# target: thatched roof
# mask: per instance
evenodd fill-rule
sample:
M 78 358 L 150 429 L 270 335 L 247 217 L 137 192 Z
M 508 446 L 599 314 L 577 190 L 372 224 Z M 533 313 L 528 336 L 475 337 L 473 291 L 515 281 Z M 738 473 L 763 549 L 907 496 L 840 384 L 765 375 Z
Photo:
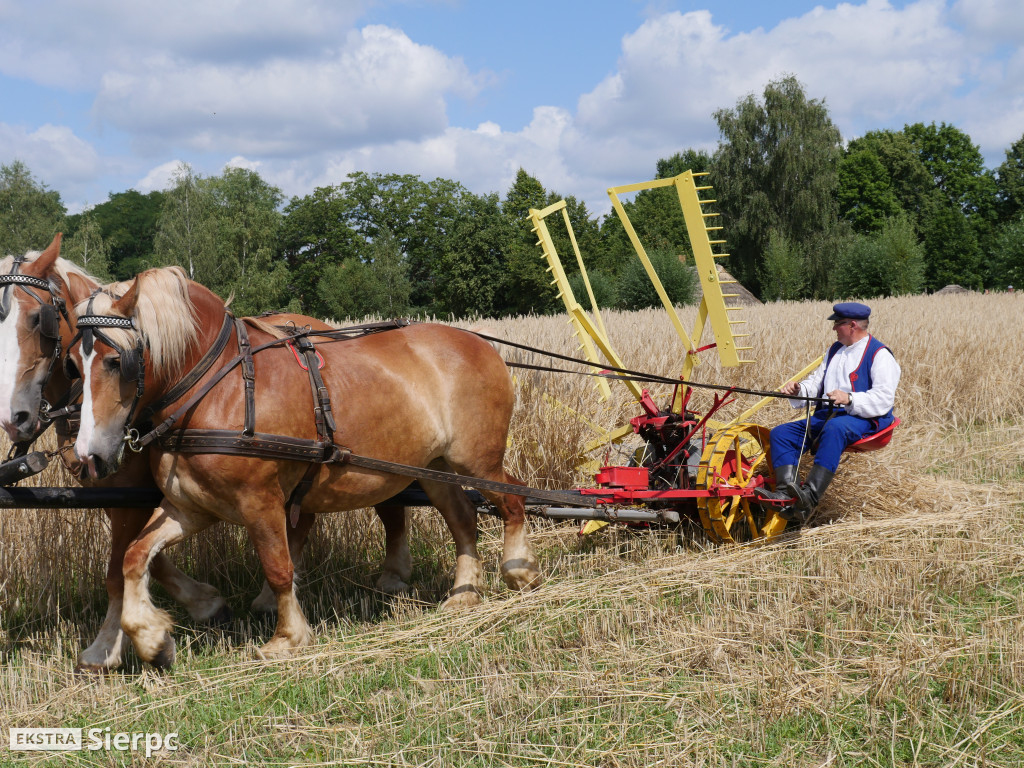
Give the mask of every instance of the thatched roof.
M 948 285 L 941 289 L 935 292 L 935 294 L 950 294 L 971 293 L 970 290 L 959 285 L 953 284 L 952 285 Z
M 737 294 L 734 296 L 728 296 L 725 300 L 727 306 L 750 305 L 759 305 L 763 303 L 739 282 L 722 284 L 723 294 Z M 720 282 L 737 280 L 719 264 L 716 265 Z

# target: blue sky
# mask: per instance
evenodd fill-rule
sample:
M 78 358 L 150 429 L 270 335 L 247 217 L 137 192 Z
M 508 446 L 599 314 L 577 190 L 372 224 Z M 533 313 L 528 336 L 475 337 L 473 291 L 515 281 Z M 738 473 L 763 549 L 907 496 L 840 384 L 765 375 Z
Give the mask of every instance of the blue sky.
M 290 197 L 342 181 L 350 171 L 399 172 L 456 179 L 475 192 L 505 192 L 521 166 L 550 189 L 584 199 L 596 214 L 607 209 L 606 187 L 652 178 L 657 160 L 690 147 L 714 151 L 719 135 L 712 114 L 788 73 L 798 77 L 810 97 L 824 99 L 844 139 L 917 121 L 951 123 L 970 134 L 992 168 L 1024 133 L 1024 17 L 1020 0 L 856 0 L 846 2 L 652 0 L 518 0 L 180 0 L 174 4 L 100 0 L 0 0 L 0 163 L 21 160 L 75 212 L 103 201 L 111 191 L 163 189 L 183 161 L 203 175 L 219 174 L 227 164 L 254 169 Z

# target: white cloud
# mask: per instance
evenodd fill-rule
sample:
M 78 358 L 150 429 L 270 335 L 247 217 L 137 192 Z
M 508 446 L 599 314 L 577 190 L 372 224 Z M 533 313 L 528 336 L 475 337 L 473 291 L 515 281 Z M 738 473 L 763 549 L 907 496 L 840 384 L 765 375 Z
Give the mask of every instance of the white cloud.
M 184 157 L 202 174 L 220 173 L 226 165 L 251 168 L 289 195 L 309 193 L 314 186 L 338 183 L 352 170 L 412 173 L 458 179 L 475 192 L 506 192 L 520 166 L 539 178 L 547 188 L 586 199 L 593 211 L 607 210 L 605 187 L 651 178 L 657 160 L 687 148 L 714 150 L 719 135 L 712 114 L 788 73 L 797 76 L 810 98 L 823 99 L 845 138 L 917 121 L 951 123 L 970 133 L 993 165 L 1024 127 L 1024 19 L 1017 0 L 916 0 L 896 9 L 887 0 L 829 3 L 767 28 L 731 33 L 708 11 L 660 13 L 623 35 L 615 69 L 572 104 L 532 107 L 527 124 L 502 127 L 484 117 L 474 128 L 450 123 L 451 99 L 471 99 L 492 85 L 488 72 L 471 72 L 453 50 L 441 51 L 389 26 L 355 27 L 360 14 L 375 0 L 286 0 L 220 3 L 192 0 L 144 7 L 121 0 L 99 0 L 89 6 L 88 24 L 75 0 L 40 0 L 32 5 L 0 0 L 0 72 L 66 88 L 97 89 L 93 118 L 98 144 L 112 134 L 128 136 L 134 153 L 102 158 L 70 129 L 45 126 L 33 131 L 0 125 L 0 146 L 25 159 L 35 173 L 66 193 L 92 174 L 116 191 L 125 187 L 117 178 L 136 178 L 141 191 L 166 187 L 179 161 L 155 165 L 164 157 Z
M 251 0 L 226 2 L 205 0 L 178 0 L 172 3 L 140 3 L 127 0 L 94 0 L 85 6 L 78 0 L 35 0 L 31 3 L 9 1 L 0 3 L 0 72 L 46 85 L 73 88 L 93 88 L 110 71 L 131 72 L 139 62 L 160 54 L 182 62 L 218 62 L 253 63 L 280 56 L 301 57 L 330 45 L 352 27 L 372 0 Z
M 560 108 L 536 107 L 531 122 L 521 130 L 505 131 L 486 123 L 473 130 L 451 127 L 425 138 L 367 143 L 353 149 L 329 153 L 317 183 L 334 183 L 352 170 L 403 171 L 458 179 L 475 191 L 506 191 L 520 165 L 550 188 L 587 198 L 592 210 L 607 210 L 604 187 L 652 177 L 657 160 L 689 147 L 713 151 L 719 135 L 712 113 L 753 92 L 759 97 L 768 81 L 793 73 L 803 84 L 809 98 L 825 99 L 830 115 L 847 139 L 878 128 L 901 128 L 905 122 L 950 122 L 968 131 L 996 163 L 1003 149 L 1019 136 L 1023 108 L 1016 80 L 1005 73 L 1020 63 L 988 60 L 973 38 L 1010 11 L 1008 3 L 980 2 L 993 12 L 980 15 L 971 28 L 958 28 L 950 8 L 941 0 L 919 0 L 898 9 L 885 0 L 869 0 L 861 4 L 842 3 L 832 8 L 820 7 L 770 28 L 732 34 L 716 23 L 710 11 L 656 15 L 623 38 L 617 70 L 580 97 L 575 113 Z M 984 87 L 1017 90 L 1017 98 L 992 99 L 970 94 Z
M 154 191 L 163 191 L 172 187 L 176 176 L 184 164 L 182 160 L 173 160 L 161 164 L 151 169 L 137 182 L 133 185 L 134 189 L 144 194 Z
M 22 127 L 0 123 L 0 144 L 4 149 L 4 157 L 22 161 L 39 180 L 59 178 L 72 185 L 84 182 L 94 177 L 99 170 L 100 160 L 94 147 L 78 137 L 68 127 L 45 124 L 31 132 Z
M 580 129 L 597 136 L 627 136 L 654 149 L 705 144 L 718 133 L 710 116 L 716 109 L 731 108 L 747 93 L 759 94 L 768 81 L 795 73 L 810 98 L 825 98 L 834 121 L 847 133 L 907 114 L 917 105 L 944 102 L 953 86 L 963 81 L 964 42 L 943 23 L 943 4 L 935 0 L 923 0 L 896 11 L 884 0 L 872 0 L 861 6 L 842 4 L 828 11 L 820 6 L 798 18 L 788 19 L 769 31 L 760 29 L 731 36 L 713 23 L 710 12 L 672 13 L 653 18 L 625 37 L 618 71 L 580 99 L 579 115 Z
M 339 48 L 316 60 L 277 58 L 252 66 L 206 62 L 185 66 L 165 56 L 151 58 L 130 71 L 115 71 L 104 75 L 94 110 L 98 117 L 152 145 L 171 143 L 201 152 L 234 152 L 248 155 L 293 156 L 330 148 L 342 148 L 439 134 L 447 125 L 446 100 L 450 95 L 471 96 L 481 87 L 460 60 L 447 57 L 433 48 L 413 43 L 404 33 L 382 26 L 370 26 L 349 33 Z
M 1019 44 L 1024 36 L 1024 16 L 1019 0 L 957 0 L 952 7 L 955 19 L 968 30 L 976 42 L 986 47 L 1007 42 Z

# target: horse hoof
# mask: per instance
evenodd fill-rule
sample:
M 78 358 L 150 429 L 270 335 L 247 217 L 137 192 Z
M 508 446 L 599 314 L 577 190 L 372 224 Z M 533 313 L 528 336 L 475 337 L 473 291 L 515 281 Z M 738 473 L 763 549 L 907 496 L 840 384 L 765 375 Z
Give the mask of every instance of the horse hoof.
M 411 591 L 409 585 L 399 577 L 392 575 L 382 575 L 378 580 L 376 585 L 378 590 L 387 595 L 408 595 Z
M 150 663 L 155 668 L 162 670 L 169 669 L 174 663 L 176 655 L 176 643 L 171 635 L 166 633 L 164 642 L 159 650 Z
M 112 668 L 94 664 L 78 662 L 74 668 L 73 675 L 77 678 L 93 678 L 105 676 L 112 672 Z
M 286 659 L 292 657 L 298 649 L 283 642 L 276 642 L 272 640 L 254 651 L 258 659 L 266 661 Z
M 230 624 L 233 618 L 233 613 L 230 607 L 225 603 L 208 621 L 209 624 L 215 627 L 222 627 Z
M 509 588 L 518 591 L 527 591 L 536 589 L 543 584 L 543 578 L 536 564 L 517 562 L 502 565 L 501 570 L 503 578 Z
M 475 607 L 481 604 L 482 600 L 479 591 L 471 585 L 464 585 L 453 590 L 450 595 L 441 606 L 442 610 L 458 610 Z

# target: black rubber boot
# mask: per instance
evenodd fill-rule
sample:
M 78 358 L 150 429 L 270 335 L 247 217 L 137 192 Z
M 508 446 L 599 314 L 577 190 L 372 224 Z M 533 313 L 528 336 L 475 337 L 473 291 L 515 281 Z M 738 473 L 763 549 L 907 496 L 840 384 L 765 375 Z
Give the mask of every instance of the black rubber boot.
M 825 491 L 834 477 L 834 473 L 815 463 L 802 486 L 794 488 L 799 501 L 792 507 L 784 510 L 780 513 L 785 519 L 805 524 L 817 506 Z
M 785 502 L 798 497 L 798 467 L 794 465 L 784 465 L 775 468 L 776 491 L 772 491 L 764 487 L 756 489 L 755 493 L 758 498 L 774 501 Z

